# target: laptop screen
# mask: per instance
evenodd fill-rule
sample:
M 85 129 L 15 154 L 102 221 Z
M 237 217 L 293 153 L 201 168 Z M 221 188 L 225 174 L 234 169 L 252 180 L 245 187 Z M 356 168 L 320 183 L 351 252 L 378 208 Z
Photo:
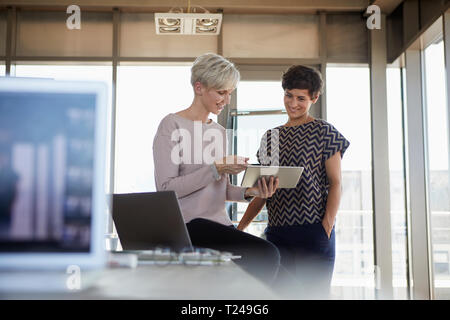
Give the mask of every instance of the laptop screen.
M 86 252 L 90 250 L 94 161 L 95 141 L 95 119 L 96 97 L 95 93 L 74 93 L 23 91 L 11 92 L 0 90 L 0 252 Z

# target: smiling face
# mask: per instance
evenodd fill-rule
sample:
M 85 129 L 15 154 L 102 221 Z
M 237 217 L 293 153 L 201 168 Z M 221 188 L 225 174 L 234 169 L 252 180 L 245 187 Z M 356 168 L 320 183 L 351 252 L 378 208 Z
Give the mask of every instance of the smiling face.
M 284 100 L 284 104 L 290 121 L 294 121 L 303 119 L 307 117 L 311 106 L 313 104 L 317 101 L 318 97 L 311 99 L 311 98 L 307 89 L 285 89 Z
M 235 88 L 229 89 L 220 89 L 208 88 L 200 83 L 199 82 L 195 84 L 196 93 L 200 96 L 200 100 L 203 106 L 207 111 L 216 115 L 219 115 L 226 105 L 230 103 L 231 95 Z

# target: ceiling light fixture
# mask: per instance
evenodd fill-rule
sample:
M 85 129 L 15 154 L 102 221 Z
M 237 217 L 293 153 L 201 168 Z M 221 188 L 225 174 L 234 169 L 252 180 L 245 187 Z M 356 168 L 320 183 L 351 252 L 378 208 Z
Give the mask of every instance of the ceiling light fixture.
M 168 13 L 155 13 L 155 19 L 156 33 L 159 35 L 219 35 L 222 22 L 222 14 L 212 14 L 204 8 L 199 6 L 194 6 L 191 13 L 190 1 L 188 1 L 188 8 L 186 13 L 184 13 L 183 8 L 171 8 Z M 200 8 L 203 12 L 199 13 L 196 11 Z

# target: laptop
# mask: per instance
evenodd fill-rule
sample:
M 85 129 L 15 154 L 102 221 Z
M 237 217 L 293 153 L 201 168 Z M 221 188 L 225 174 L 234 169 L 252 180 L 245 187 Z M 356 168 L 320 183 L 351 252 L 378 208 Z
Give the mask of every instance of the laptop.
M 40 79 L 0 78 L 0 295 L 5 292 L 64 291 L 80 290 L 88 286 L 89 280 L 105 266 L 106 256 L 104 239 L 106 219 L 105 173 L 106 151 L 107 87 L 104 83 L 59 81 Z
M 162 192 L 139 193 L 117 194 L 113 194 L 113 218 L 122 248 L 127 251 L 152 250 L 156 248 L 167 248 L 177 252 L 192 251 L 193 247 L 184 221 L 181 213 L 177 197 L 175 191 L 160 191 Z

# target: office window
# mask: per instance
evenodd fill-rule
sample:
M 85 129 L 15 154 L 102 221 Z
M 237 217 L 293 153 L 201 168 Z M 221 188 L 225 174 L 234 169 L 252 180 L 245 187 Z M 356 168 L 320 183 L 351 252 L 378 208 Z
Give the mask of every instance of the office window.
M 111 105 L 112 83 L 112 65 L 107 63 L 100 65 L 87 64 L 83 63 L 77 64 L 50 63 L 46 64 L 22 64 L 18 62 L 15 66 L 15 77 L 24 77 L 45 78 L 57 80 L 93 81 L 97 81 L 104 82 L 108 88 L 108 105 Z
M 435 295 L 436 299 L 450 298 L 450 275 L 444 265 L 450 263 L 448 259 L 450 252 L 450 207 L 449 184 L 449 165 L 448 114 L 446 96 L 446 86 L 444 52 L 443 40 L 428 46 L 424 52 L 425 72 L 426 128 L 428 151 L 428 177 L 429 203 L 431 227 L 431 240 L 434 262 L 433 266 Z
M 237 109 L 238 115 L 235 117 L 234 126 L 237 144 L 235 146 L 235 151 L 237 155 L 250 158 L 249 163 L 258 163 L 256 155 L 262 137 L 267 130 L 286 123 L 287 119 L 287 114 L 277 114 L 276 112 L 284 111 L 283 92 L 280 81 L 240 81 L 237 91 Z M 257 236 L 261 236 L 267 224 L 267 211 L 265 207 L 245 231 Z M 236 203 L 234 207 L 233 220 L 240 221 L 248 205 L 245 203 Z M 234 184 L 240 185 L 244 174 L 242 171 L 234 180 Z M 254 114 L 259 111 L 270 112 L 267 114 Z
M 48 78 L 58 80 L 94 81 L 98 81 L 106 83 L 108 87 L 108 110 L 110 111 L 112 88 L 112 68 L 111 64 L 107 65 L 73 64 L 69 65 L 65 64 L 61 64 L 51 63 L 43 65 L 34 64 L 32 65 L 17 63 L 15 69 L 15 76 L 21 77 Z M 110 170 L 109 161 L 107 161 L 106 168 L 106 173 L 105 190 L 109 192 L 109 184 Z M 110 159 L 110 146 L 108 143 L 106 159 Z M 110 132 L 108 129 L 107 141 L 110 141 Z M 110 114 L 107 114 L 108 119 L 111 119 Z M 107 126 L 110 130 L 110 125 Z
M 350 146 L 344 156 L 342 163 L 342 193 L 340 205 L 336 221 L 336 259 L 332 286 L 344 286 L 374 288 L 373 218 L 372 189 L 371 141 L 370 90 L 369 67 L 336 67 L 327 67 L 326 75 L 327 99 L 327 121 L 334 125 L 350 142 Z M 351 274 L 347 273 L 351 265 L 353 269 Z M 346 252 L 345 258 L 342 253 Z M 347 253 L 351 251 L 351 256 Z
M 237 139 L 237 155 L 251 158 L 247 163 L 254 164 L 258 163 L 256 155 L 260 144 L 261 138 L 267 130 L 283 124 L 287 122 L 287 115 L 281 114 L 273 114 L 271 115 L 260 115 L 238 116 L 236 121 L 237 125 L 237 129 L 236 133 Z M 253 223 L 249 225 L 246 231 L 257 236 L 261 236 L 262 235 L 267 224 L 267 211 L 265 207 L 255 219 Z M 248 203 L 236 203 L 237 212 L 237 221 L 240 221 L 247 208 Z M 243 178 L 244 172 L 238 174 L 235 184 L 240 185 Z
M 284 110 L 284 104 L 283 99 L 284 95 L 283 90 L 281 85 L 281 81 L 240 81 L 237 92 L 237 109 L 240 110 L 250 111 L 252 110 L 256 111 L 271 110 Z
M 161 120 L 168 114 L 177 112 L 190 106 L 194 96 L 193 89 L 190 83 L 190 71 L 191 65 L 168 65 L 123 65 L 118 67 L 117 94 L 116 131 L 115 176 L 115 185 L 114 189 L 116 193 L 139 192 L 148 192 L 155 191 L 153 153 L 152 148 L 154 136 Z M 212 120 L 217 121 L 217 116 L 209 115 Z
M 388 121 L 389 164 L 391 218 L 392 260 L 394 299 L 404 299 L 408 298 L 407 279 L 408 275 L 407 256 L 407 240 L 406 205 L 405 177 L 404 138 L 404 123 L 402 99 L 402 70 L 399 68 L 387 68 L 387 99 Z
M 5 76 L 6 72 L 6 67 L 4 63 L 2 61 L 0 64 L 0 76 Z

